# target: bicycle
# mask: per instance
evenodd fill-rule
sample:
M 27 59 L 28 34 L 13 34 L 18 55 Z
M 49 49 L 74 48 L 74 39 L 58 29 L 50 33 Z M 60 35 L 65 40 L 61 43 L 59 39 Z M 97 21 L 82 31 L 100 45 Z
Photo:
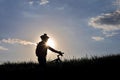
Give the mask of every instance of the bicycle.
M 61 54 L 63 55 L 58 54 L 56 59 L 55 59 L 49 62 L 56 63 L 57 64 L 62 63 L 61 56 L 62 58 L 64 53 Z
M 60 57 L 60 56 L 63 57 L 61 55 L 57 55 L 57 58 L 51 61 L 52 62 L 58 64 L 58 63 L 62 63 L 62 61 Z

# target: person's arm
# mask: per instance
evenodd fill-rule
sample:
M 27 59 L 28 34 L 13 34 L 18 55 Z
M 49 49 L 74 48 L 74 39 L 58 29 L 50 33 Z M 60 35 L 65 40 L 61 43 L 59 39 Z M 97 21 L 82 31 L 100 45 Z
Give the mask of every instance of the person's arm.
M 60 53 L 60 51 L 58 51 L 52 48 L 53 47 L 48 47 L 49 49 L 50 50 L 56 53 Z
M 52 48 L 53 47 L 48 47 L 48 49 L 56 53 L 58 53 L 62 56 L 63 53 L 60 51 L 58 51 Z

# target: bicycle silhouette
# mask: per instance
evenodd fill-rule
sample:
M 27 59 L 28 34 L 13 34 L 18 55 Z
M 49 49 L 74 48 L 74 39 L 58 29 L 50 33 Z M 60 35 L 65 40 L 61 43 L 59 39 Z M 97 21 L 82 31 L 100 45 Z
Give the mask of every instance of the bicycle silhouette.
M 58 57 L 50 62 L 57 63 L 61 63 L 62 61 L 60 57 L 62 55 L 58 55 L 56 56 Z
M 63 55 L 60 55 L 58 54 L 56 59 L 55 59 L 50 62 L 58 64 L 62 63 L 61 57 L 63 57 Z M 63 52 L 62 54 L 64 54 Z

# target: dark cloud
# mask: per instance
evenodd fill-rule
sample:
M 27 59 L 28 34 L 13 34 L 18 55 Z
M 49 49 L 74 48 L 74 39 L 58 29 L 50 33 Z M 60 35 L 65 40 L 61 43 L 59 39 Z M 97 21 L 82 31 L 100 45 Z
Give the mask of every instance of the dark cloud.
M 107 37 L 111 37 L 116 35 L 117 34 L 118 34 L 119 29 L 120 31 L 120 10 L 116 10 L 116 11 L 109 13 L 104 14 L 96 17 L 91 18 L 89 22 L 89 25 L 94 28 L 102 30 L 102 33 Z
M 110 13 L 104 14 L 90 19 L 89 25 L 95 28 L 101 29 L 105 31 L 111 31 L 120 30 L 120 10 L 117 10 L 117 11 Z
M 102 24 L 105 25 L 103 24 L 108 25 L 120 25 L 120 11 L 119 10 L 115 12 L 102 15 L 97 21 L 94 22 Z

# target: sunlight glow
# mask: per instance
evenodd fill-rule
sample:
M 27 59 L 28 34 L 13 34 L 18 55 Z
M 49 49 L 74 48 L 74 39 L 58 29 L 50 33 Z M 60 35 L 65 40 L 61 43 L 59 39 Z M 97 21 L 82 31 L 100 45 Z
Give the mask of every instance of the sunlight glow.
M 50 38 L 51 39 L 48 39 L 47 45 L 53 48 L 55 48 L 55 44 L 54 40 Z

